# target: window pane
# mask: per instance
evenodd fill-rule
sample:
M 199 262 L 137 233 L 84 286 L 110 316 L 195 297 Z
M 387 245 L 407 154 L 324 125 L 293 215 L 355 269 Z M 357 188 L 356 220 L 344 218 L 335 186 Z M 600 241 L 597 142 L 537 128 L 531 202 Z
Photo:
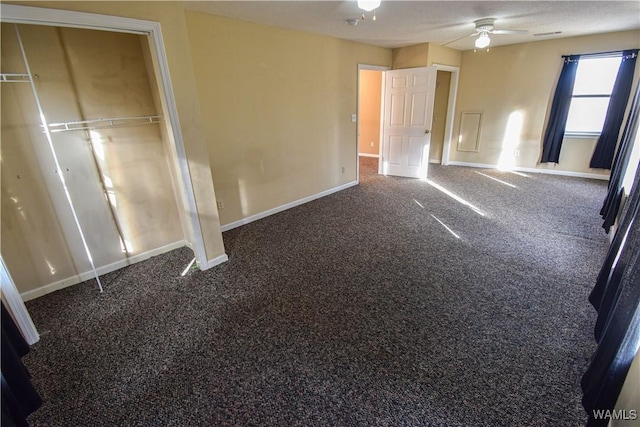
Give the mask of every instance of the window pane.
M 612 58 L 604 58 L 586 59 L 580 60 L 578 65 L 573 94 L 575 95 L 596 94 L 611 94 L 613 87 L 621 61 L 621 57 L 616 57 Z
M 602 129 L 609 101 L 609 98 L 573 98 L 571 103 L 565 132 L 600 132 Z

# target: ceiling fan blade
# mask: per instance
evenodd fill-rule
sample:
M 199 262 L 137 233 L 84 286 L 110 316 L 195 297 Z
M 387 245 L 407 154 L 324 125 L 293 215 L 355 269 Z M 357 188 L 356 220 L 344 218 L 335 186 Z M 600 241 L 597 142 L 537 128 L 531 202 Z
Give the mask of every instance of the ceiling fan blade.
M 450 44 L 454 43 L 460 40 L 466 39 L 466 38 L 475 36 L 479 34 L 479 32 L 475 32 L 475 33 L 465 36 L 458 38 L 454 40 L 448 42 L 442 45 L 442 46 L 446 46 Z
M 497 35 L 504 34 L 528 34 L 528 31 L 526 30 L 491 30 L 493 31 L 489 31 L 489 33 L 494 34 L 499 34 Z

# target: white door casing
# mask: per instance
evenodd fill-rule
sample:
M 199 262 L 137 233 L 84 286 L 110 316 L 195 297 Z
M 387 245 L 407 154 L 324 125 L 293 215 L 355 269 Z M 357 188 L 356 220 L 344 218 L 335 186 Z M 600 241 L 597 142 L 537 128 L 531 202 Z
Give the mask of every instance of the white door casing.
M 2 297 L 3 303 L 6 302 L 6 308 L 13 317 L 16 325 L 25 339 L 26 342 L 30 345 L 34 344 L 39 341 L 39 335 L 22 299 L 1 256 L 0 257 L 0 289 L 2 293 Z
M 436 78 L 436 67 L 421 67 L 416 68 L 386 71 L 385 80 L 385 92 L 382 152 L 382 174 L 415 178 L 426 178 L 427 172 Z

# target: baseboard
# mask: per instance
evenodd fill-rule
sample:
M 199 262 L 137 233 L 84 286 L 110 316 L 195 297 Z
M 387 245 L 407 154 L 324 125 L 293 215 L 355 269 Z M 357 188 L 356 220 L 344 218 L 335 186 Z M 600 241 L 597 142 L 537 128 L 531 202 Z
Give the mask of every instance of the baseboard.
M 543 169 L 524 167 L 515 167 L 511 170 L 522 172 L 537 173 L 566 176 L 575 177 L 604 180 L 609 180 L 609 176 L 607 175 L 568 171 L 548 169 Z M 498 169 L 498 165 L 453 161 L 449 161 L 447 165 L 458 166 L 494 169 Z
M 380 155 L 376 154 L 361 153 L 357 154 L 361 157 L 368 157 L 375 158 L 379 158 L 379 156 Z
M 289 209 L 309 202 L 343 190 L 358 184 L 357 180 L 326 190 L 304 198 L 288 203 L 276 207 L 268 210 L 221 226 L 221 231 L 224 232 L 258 220 Z
M 606 175 L 587 173 L 568 171 L 563 171 L 557 170 L 532 168 L 520 167 L 515 167 L 514 170 L 516 171 L 534 173 L 541 173 L 553 175 L 557 175 L 575 177 L 594 179 L 605 180 L 609 181 L 610 176 Z
M 207 266 L 206 264 L 205 268 L 201 268 L 201 270 L 206 270 L 210 268 L 214 267 L 228 261 L 228 257 L 226 253 L 207 261 Z
M 96 271 L 100 276 L 111 272 L 135 263 L 143 261 L 157 255 L 186 246 L 186 241 L 182 240 L 156 248 L 146 252 L 135 255 L 126 259 L 109 264 L 105 266 L 97 267 Z M 86 281 L 95 277 L 93 271 L 88 271 L 40 287 L 20 294 L 24 302 L 28 301 L 67 287 Z
M 450 161 L 449 160 L 448 165 L 455 166 L 471 167 L 478 168 L 484 168 L 493 169 L 497 168 L 497 165 L 486 164 L 478 163 L 463 162 L 457 161 Z

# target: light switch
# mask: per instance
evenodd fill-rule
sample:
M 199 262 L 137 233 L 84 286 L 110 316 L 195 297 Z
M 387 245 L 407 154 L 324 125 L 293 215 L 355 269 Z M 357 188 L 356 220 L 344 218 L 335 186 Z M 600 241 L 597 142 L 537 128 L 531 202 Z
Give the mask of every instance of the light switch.
M 357 113 L 356 115 L 355 113 L 351 115 L 351 120 L 354 124 L 357 120 Z

